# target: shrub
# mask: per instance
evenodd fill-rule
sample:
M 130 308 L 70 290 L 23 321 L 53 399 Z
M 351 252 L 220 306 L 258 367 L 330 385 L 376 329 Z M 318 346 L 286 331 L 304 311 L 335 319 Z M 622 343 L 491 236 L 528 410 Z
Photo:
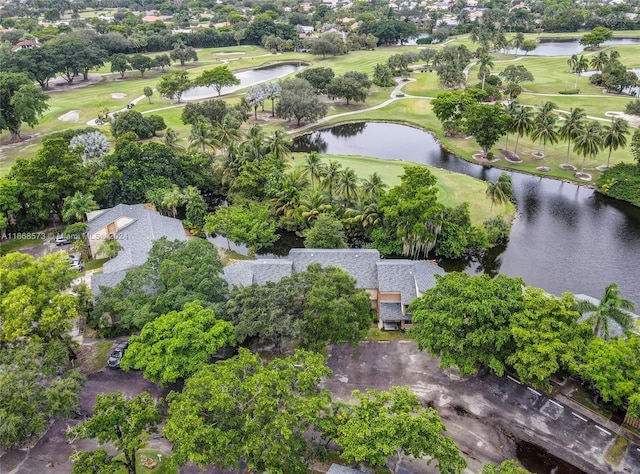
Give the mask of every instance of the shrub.
M 598 180 L 596 183 L 597 191 L 605 195 L 621 200 L 629 202 L 634 205 L 640 206 L 640 167 L 636 165 L 627 163 L 619 163 L 611 168 L 607 169 Z
M 626 104 L 625 111 L 625 113 L 633 115 L 637 115 L 640 116 L 640 100 L 636 98 L 636 100 L 630 102 Z
M 573 95 L 581 93 L 579 89 L 567 89 L 569 90 L 564 90 L 558 91 L 559 94 L 566 95 Z
M 489 244 L 493 246 L 506 242 L 508 239 L 510 231 L 510 226 L 505 220 L 500 217 L 494 217 L 484 222 L 484 227 Z

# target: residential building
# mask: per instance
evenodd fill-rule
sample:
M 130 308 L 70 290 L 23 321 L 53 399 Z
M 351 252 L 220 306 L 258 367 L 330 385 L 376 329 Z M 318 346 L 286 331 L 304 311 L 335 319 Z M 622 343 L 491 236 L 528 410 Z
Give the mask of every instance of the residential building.
M 335 266 L 343 268 L 356 280 L 356 287 L 368 292 L 371 302 L 371 308 L 378 316 L 378 324 L 381 329 L 392 330 L 403 329 L 411 325 L 411 315 L 406 312 L 408 306 L 414 298 L 421 296 L 426 290 L 436 285 L 435 274 L 444 275 L 444 271 L 433 262 L 402 259 L 381 259 L 378 251 L 374 249 L 292 249 L 287 258 L 271 259 L 263 259 L 237 262 L 224 268 L 223 276 L 230 286 L 247 286 L 255 283 L 262 285 L 269 281 L 276 282 L 286 276 L 303 271 L 311 264 L 318 263 L 324 266 Z
M 91 275 L 91 287 L 94 295 L 98 293 L 100 286 L 115 287 L 125 276 L 127 271 L 145 263 L 154 241 L 164 237 L 171 241 L 176 240 L 187 241 L 186 234 L 180 220 L 163 216 L 155 210 L 154 206 L 145 204 L 129 205 L 121 204 L 112 208 L 95 211 L 88 213 L 88 240 L 91 254 L 95 259 L 104 257 L 97 251 L 101 244 L 108 238 L 116 239 L 122 247 L 117 256 L 106 262 L 103 266 L 102 274 Z
M 26 41 L 21 41 L 15 44 L 11 49 L 12 53 L 23 49 L 30 49 L 36 47 L 40 48 L 40 44 L 35 41 L 31 40 L 24 40 Z

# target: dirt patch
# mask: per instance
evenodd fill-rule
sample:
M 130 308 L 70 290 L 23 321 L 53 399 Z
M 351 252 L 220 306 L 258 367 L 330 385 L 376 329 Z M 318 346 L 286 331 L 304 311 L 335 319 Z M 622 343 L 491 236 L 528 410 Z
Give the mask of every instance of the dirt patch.
M 582 172 L 578 172 L 574 174 L 575 177 L 583 181 L 590 181 L 592 180 L 592 176 L 590 174 Z
M 59 77 L 49 80 L 49 88 L 44 91 L 50 93 L 69 90 L 85 87 L 99 83 L 105 80 L 105 77 L 100 74 L 89 74 L 87 81 L 83 80 L 81 76 L 74 78 L 74 80 L 70 85 L 63 77 Z
M 78 122 L 79 120 L 80 114 L 80 110 L 72 110 L 60 116 L 59 115 L 58 120 L 65 122 Z
M 123 93 L 113 93 L 112 92 L 111 97 L 115 99 L 119 99 L 127 97 L 127 94 Z
M 21 143 L 29 140 L 33 138 L 33 135 L 21 134 L 19 139 L 13 139 L 9 137 L 0 140 L 0 145 L 1 147 L 20 144 Z

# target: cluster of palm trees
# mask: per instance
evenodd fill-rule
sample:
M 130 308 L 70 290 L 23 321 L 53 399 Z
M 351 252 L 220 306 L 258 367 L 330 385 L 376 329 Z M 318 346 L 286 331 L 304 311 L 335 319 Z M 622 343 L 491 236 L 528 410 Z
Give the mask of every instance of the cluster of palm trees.
M 505 107 L 506 112 L 512 118 L 509 132 L 517 135 L 513 154 L 517 156 L 519 139 L 524 136 L 530 136 L 532 140 L 539 142 L 537 156 L 546 156 L 546 145 L 556 143 L 560 140 L 567 141 L 566 163 L 562 166 L 568 169 L 576 169 L 569 164 L 571 147 L 573 144 L 573 151 L 582 157 L 581 174 L 584 170 L 586 158 L 594 159 L 603 149 L 608 149 L 607 167 L 610 166 L 611 151 L 626 147 L 627 142 L 628 124 L 624 119 L 612 117 L 610 124 L 602 126 L 596 120 L 586 120 L 585 110 L 579 107 L 571 108 L 568 114 L 559 115 L 556 111 L 556 106 L 553 102 L 547 101 L 536 111 L 532 106 L 524 106 L 513 102 Z M 542 145 L 543 151 L 539 152 Z
M 274 211 L 281 219 L 281 223 L 291 230 L 297 230 L 308 226 L 321 215 L 332 213 L 342 220 L 345 227 L 359 226 L 365 228 L 380 223 L 382 218 L 378 208 L 378 202 L 383 190 L 387 187 L 378 173 L 373 173 L 368 179 L 360 180 L 353 169 L 349 167 L 343 168 L 341 164 L 333 160 L 325 163 L 315 151 L 306 156 L 303 164 L 286 175 L 281 189 L 271 201 Z

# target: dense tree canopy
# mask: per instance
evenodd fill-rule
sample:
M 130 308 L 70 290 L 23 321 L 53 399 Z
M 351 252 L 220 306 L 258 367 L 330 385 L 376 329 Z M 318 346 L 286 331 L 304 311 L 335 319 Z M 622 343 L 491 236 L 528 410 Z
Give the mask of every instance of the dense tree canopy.
M 286 340 L 298 340 L 304 348 L 320 349 L 328 343 L 356 343 L 363 339 L 372 321 L 370 309 L 371 305 L 367 292 L 355 289 L 355 282 L 349 274 L 337 267 L 322 267 L 318 264 L 312 264 L 305 271 L 295 273 L 290 277 L 282 278 L 278 283 L 270 282 L 263 286 L 253 285 L 246 287 L 235 288 L 231 293 L 225 308 L 225 314 L 233 322 L 236 329 L 236 336 L 241 343 L 250 338 L 257 338 L 259 342 L 274 344 L 276 351 L 281 351 Z
M 460 474 L 466 467 L 466 463 L 452 439 L 443 434 L 446 429 L 435 409 L 431 408 L 423 409 L 418 400 L 417 396 L 406 387 L 392 387 L 391 392 L 379 392 L 375 390 L 367 390 L 366 394 L 358 391 L 353 392 L 353 397 L 359 401 L 345 417 L 346 421 L 338 427 L 338 434 L 334 441 L 343 449 L 340 456 L 349 462 L 364 462 L 372 466 L 386 466 L 390 457 L 395 458 L 393 473 L 399 472 L 400 464 L 404 458 L 410 456 L 415 459 L 429 457 L 428 465 L 436 461 L 438 473 Z
M 47 103 L 48 97 L 38 87 L 32 84 L 28 75 L 24 73 L 3 72 L 0 76 L 0 131 L 9 130 L 12 139 L 19 139 L 21 126 L 25 123 L 32 127 L 36 125 L 40 116 L 48 109 Z
M 522 293 L 524 282 L 519 278 L 511 278 L 501 275 L 493 279 L 486 275 L 470 277 L 463 273 L 454 272 L 443 277 L 436 275 L 437 286 L 425 292 L 424 296 L 413 301 L 408 310 L 412 314 L 414 327 L 411 331 L 412 336 L 418 343 L 419 349 L 426 349 L 432 356 L 441 358 L 441 368 L 457 367 L 462 374 L 474 374 L 481 365 L 488 367 L 499 375 L 503 374 L 507 357 L 513 353 L 515 347 L 511 332 L 510 323 L 512 314 L 521 312 L 524 308 Z
M 109 459 L 99 453 L 99 458 L 108 466 L 124 465 L 129 474 L 136 474 L 136 457 L 138 450 L 146 446 L 148 437 L 157 430 L 157 426 L 162 420 L 160 409 L 162 401 L 154 399 L 147 393 L 143 392 L 131 399 L 119 392 L 104 394 L 98 394 L 93 409 L 94 414 L 90 419 L 73 427 L 68 433 L 68 437 L 85 439 L 90 438 L 97 438 L 100 444 L 112 443 L 123 455 L 124 461 Z M 91 466 L 95 460 L 93 456 L 83 456 L 77 459 L 86 467 Z
M 145 324 L 139 336 L 133 335 L 129 341 L 129 346 L 120 364 L 121 369 L 126 370 L 133 368 L 141 370 L 146 378 L 156 383 L 169 384 L 181 379 L 186 379 L 204 365 L 211 362 L 213 356 L 225 347 L 235 345 L 234 328 L 229 322 L 216 319 L 214 310 L 202 307 L 198 300 L 185 304 L 183 311 L 173 311 Z
M 259 356 L 241 348 L 239 355 L 211 366 L 205 366 L 188 380 L 182 393 L 173 393 L 170 397 L 169 415 L 163 435 L 173 443 L 173 458 L 180 466 L 190 460 L 203 467 L 210 464 L 239 470 L 241 458 L 246 462 L 248 469 L 263 472 L 307 473 L 310 450 L 304 435 L 330 402 L 329 392 L 318 388 L 319 382 L 332 373 L 325 365 L 324 357 L 317 353 L 298 351 L 292 356 L 276 359 L 265 366 Z
M 221 88 L 239 84 L 240 84 L 240 81 L 226 65 L 221 65 L 205 71 L 194 80 L 194 83 L 199 86 L 210 87 L 214 87 L 219 97 L 221 94 Z
M 277 105 L 276 114 L 280 117 L 288 120 L 293 118 L 297 120 L 298 126 L 303 119 L 311 121 L 317 120 L 325 115 L 327 108 L 325 104 L 320 101 L 310 83 L 303 79 L 287 79 L 282 82 L 282 90 L 281 97 Z
M 219 275 L 222 265 L 215 247 L 205 240 L 194 239 L 187 242 L 170 241 L 163 238 L 154 242 L 147 261 L 141 266 L 128 272 L 124 280 L 113 288 L 103 288 L 97 297 L 91 325 L 105 332 L 127 333 L 139 329 L 162 314 L 182 310 L 185 304 L 197 300 L 206 308 L 216 309 L 223 300 L 226 293 L 226 283 Z

